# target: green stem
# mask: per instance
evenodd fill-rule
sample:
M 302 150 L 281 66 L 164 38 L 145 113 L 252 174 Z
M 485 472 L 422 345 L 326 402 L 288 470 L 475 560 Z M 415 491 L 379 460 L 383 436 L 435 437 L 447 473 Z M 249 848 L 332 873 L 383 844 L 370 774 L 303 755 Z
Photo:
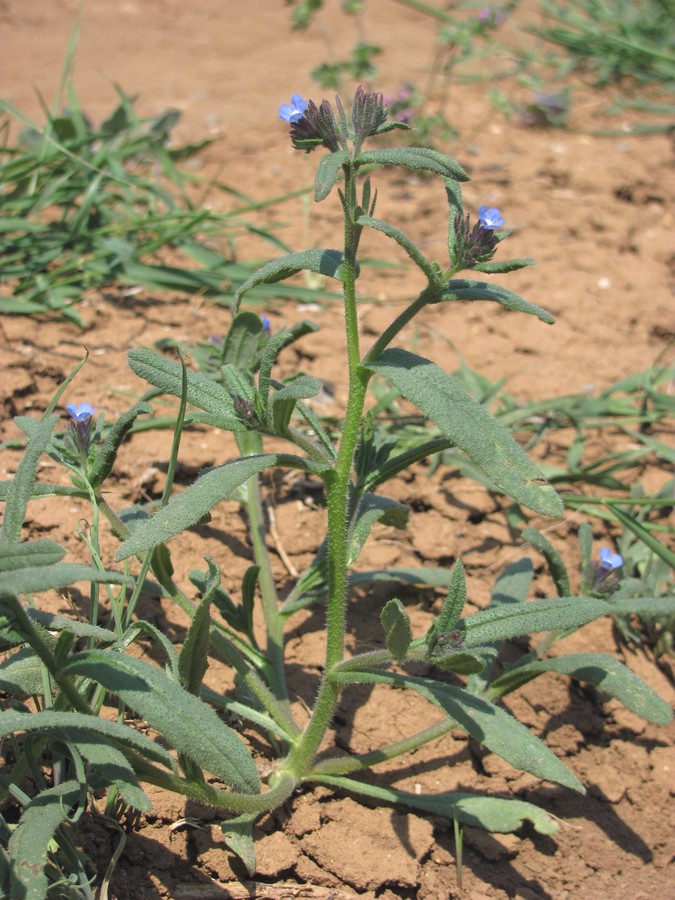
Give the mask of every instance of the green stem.
M 343 292 L 345 308 L 345 329 L 349 388 L 346 412 L 334 471 L 325 477 L 328 514 L 328 541 L 327 545 L 328 583 L 325 665 L 325 676 L 329 676 L 344 657 L 344 641 L 346 618 L 348 555 L 348 519 L 353 459 L 359 436 L 367 386 L 370 374 L 361 367 L 356 290 L 356 260 L 361 227 L 354 223 L 357 205 L 356 186 L 356 171 L 350 162 L 344 165 L 344 233 Z M 289 755 L 285 768 L 299 776 L 303 775 L 310 767 L 331 720 L 339 695 L 340 687 L 328 677 L 323 678 L 311 718 L 299 741 Z
M 411 304 L 407 306 L 376 340 L 365 356 L 363 362 L 365 364 L 376 359 L 391 342 L 396 335 L 427 305 L 431 302 L 438 289 L 432 285 L 426 287 Z
M 341 775 L 367 768 L 417 749 L 452 730 L 456 725 L 451 719 L 445 719 L 409 737 L 368 753 L 322 760 L 315 765 L 307 776 L 305 780 L 313 780 L 314 776 Z

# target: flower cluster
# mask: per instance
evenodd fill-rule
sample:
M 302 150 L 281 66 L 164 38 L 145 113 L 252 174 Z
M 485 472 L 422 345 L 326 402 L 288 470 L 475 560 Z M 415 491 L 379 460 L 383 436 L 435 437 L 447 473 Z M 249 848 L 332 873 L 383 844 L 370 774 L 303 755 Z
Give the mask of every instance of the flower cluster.
M 609 547 L 603 547 L 599 552 L 599 558 L 590 562 L 587 577 L 589 588 L 592 592 L 605 594 L 613 592 L 619 586 L 620 578 L 620 571 L 624 563 L 622 556 L 617 553 L 613 553 Z
M 346 149 L 348 138 L 352 138 L 357 153 L 364 139 L 378 132 L 387 121 L 388 111 L 381 93 L 366 91 L 360 86 L 354 96 L 352 107 L 352 129 L 349 131 L 345 114 L 340 99 L 336 97 L 339 118 L 337 119 L 329 102 L 324 99 L 318 107 L 312 100 L 304 100 L 300 94 L 293 94 L 290 104 L 282 104 L 279 108 L 279 117 L 291 125 L 290 134 L 292 143 L 295 148 L 310 152 L 318 146 L 324 146 L 333 153 L 341 148 Z
M 93 436 L 92 430 L 96 409 L 86 401 L 77 405 L 70 403 L 66 404 L 66 410 L 71 418 L 66 436 L 66 440 L 79 459 L 87 458 L 91 445 Z
M 471 269 L 477 265 L 490 261 L 494 255 L 499 242 L 499 238 L 494 231 L 505 223 L 499 209 L 482 205 L 479 210 L 478 220 L 472 228 L 469 215 L 463 216 L 460 212 L 456 215 L 454 225 L 455 236 L 454 255 L 452 262 L 453 268 L 457 271 L 464 269 Z

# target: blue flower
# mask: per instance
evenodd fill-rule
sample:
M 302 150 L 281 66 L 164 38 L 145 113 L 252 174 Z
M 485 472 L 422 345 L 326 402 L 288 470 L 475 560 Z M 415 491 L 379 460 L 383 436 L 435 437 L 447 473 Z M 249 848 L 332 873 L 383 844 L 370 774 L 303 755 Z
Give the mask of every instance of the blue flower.
M 609 547 L 603 547 L 599 552 L 600 567 L 603 572 L 610 572 L 620 568 L 623 565 L 624 561 L 620 554 L 616 553 L 613 553 Z
M 72 403 L 68 403 L 66 406 L 66 410 L 73 420 L 77 422 L 85 422 L 89 420 L 96 411 L 88 402 L 84 402 L 76 406 Z
M 478 214 L 481 225 L 485 228 L 491 230 L 501 227 L 505 221 L 499 209 L 495 208 L 489 208 L 485 205 L 482 205 L 479 210 Z
M 265 334 L 269 336 L 271 333 L 271 320 L 265 315 L 261 315 L 261 321 Z
M 281 104 L 278 113 L 280 118 L 289 123 L 294 123 L 303 118 L 306 109 L 308 105 L 308 101 L 304 100 L 300 94 L 293 94 L 291 100 L 291 104 Z

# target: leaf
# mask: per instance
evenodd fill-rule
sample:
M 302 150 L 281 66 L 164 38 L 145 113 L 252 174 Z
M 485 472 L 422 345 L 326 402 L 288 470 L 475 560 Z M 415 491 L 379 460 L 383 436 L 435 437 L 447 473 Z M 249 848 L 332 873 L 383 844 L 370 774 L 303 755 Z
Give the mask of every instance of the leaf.
M 437 622 L 437 628 L 440 633 L 447 633 L 452 631 L 456 626 L 466 601 L 466 587 L 464 566 L 459 558 L 451 569 L 451 580 L 448 593 Z
M 440 152 L 426 148 L 391 148 L 361 152 L 355 161 L 355 165 L 368 165 L 387 166 L 391 165 L 404 166 L 413 170 L 426 171 L 457 181 L 466 181 L 470 179 L 456 160 Z
M 0 526 L 0 546 L 18 543 L 19 541 L 28 502 L 31 498 L 33 486 L 36 479 L 39 459 L 49 443 L 55 426 L 59 417 L 54 415 L 40 420 L 36 425 L 14 477 L 10 483 L 7 493 L 2 522 Z
M 484 407 L 470 396 L 455 379 L 432 362 L 402 349 L 387 349 L 375 360 L 367 365 L 367 369 L 383 376 L 406 398 L 417 405 L 427 418 L 433 421 L 445 436 L 466 453 L 474 464 L 502 491 L 542 515 L 557 516 L 563 513 L 563 505 L 555 490 L 546 483 L 538 469 L 508 431 L 488 414 Z
M 213 424 L 220 428 L 234 432 L 245 431 L 245 426 L 236 415 L 230 393 L 220 384 L 206 375 L 188 370 L 186 374 L 187 378 L 187 400 L 193 406 L 206 411 L 213 416 Z M 178 397 L 182 397 L 182 368 L 180 364 L 148 349 L 137 349 L 129 352 L 128 361 L 131 368 L 137 375 L 167 394 Z
M 50 565 L 60 562 L 66 552 L 59 544 L 47 539 L 40 539 L 19 543 L 11 543 L 0 545 L 0 572 L 14 571 L 18 569 Z
M 629 669 L 609 654 L 595 653 L 575 653 L 552 659 L 536 660 L 510 669 L 492 683 L 489 696 L 503 696 L 545 672 L 553 672 L 571 677 L 579 681 L 593 684 L 599 690 L 617 699 L 630 710 L 651 723 L 665 725 L 674 718 L 670 706 L 650 687 Z
M 316 396 L 320 392 L 322 385 L 320 380 L 304 375 L 298 375 L 297 377 L 286 383 L 272 394 L 270 400 L 270 405 L 275 433 L 284 434 L 288 428 L 292 414 L 298 401 Z
M 10 572 L 0 573 L 0 594 L 4 593 L 16 596 L 52 589 L 59 589 L 81 581 L 115 584 L 126 584 L 131 582 L 130 578 L 121 573 L 107 570 L 102 570 L 81 564 L 71 563 L 59 563 L 54 565 L 35 568 L 17 570 Z
M 205 557 L 208 568 L 208 577 L 202 599 L 196 609 L 178 657 L 178 668 L 180 680 L 183 687 L 192 694 L 199 696 L 203 678 L 208 666 L 208 650 L 211 624 L 210 607 L 213 596 L 220 583 L 220 571 L 211 557 Z
M 328 197 L 339 177 L 341 168 L 349 159 L 349 153 L 345 150 L 339 150 L 323 156 L 316 173 L 314 184 L 314 199 L 319 202 Z
M 11 694 L 13 698 L 24 699 L 33 695 L 40 695 L 43 691 L 44 684 L 43 679 L 43 667 L 40 660 L 29 647 L 25 647 L 6 657 L 0 664 L 0 691 Z
M 257 361 L 261 338 L 263 334 L 263 325 L 259 317 L 253 313 L 248 311 L 239 313 L 234 317 L 226 337 L 223 352 L 223 363 L 231 365 L 246 372 L 252 372 Z
M 116 558 L 121 560 L 153 548 L 196 524 L 219 502 L 229 496 L 252 475 L 272 466 L 283 466 L 320 474 L 325 468 L 289 454 L 265 454 L 240 458 L 208 471 L 181 493 L 172 497 L 167 505 L 138 527 L 127 541 L 117 550 Z
M 241 859 L 245 866 L 248 874 L 252 878 L 256 875 L 257 865 L 253 835 L 253 826 L 259 814 L 254 812 L 253 814 L 244 814 L 221 823 L 221 828 L 226 845 Z
M 242 284 L 235 294 L 232 305 L 233 311 L 237 311 L 245 293 L 259 285 L 275 283 L 286 279 L 305 270 L 328 276 L 343 281 L 342 265 L 345 257 L 341 251 L 332 249 L 314 249 L 286 255 L 270 262 L 260 268 Z
M 49 882 L 45 870 L 47 864 L 49 845 L 59 827 L 67 818 L 71 808 L 80 798 L 80 784 L 73 779 L 44 790 L 31 800 L 24 810 L 20 820 L 9 841 L 8 848 L 12 865 L 10 871 L 10 897 L 25 900 L 46 900 Z
M 76 741 L 80 735 L 90 733 L 102 735 L 118 745 L 126 746 L 136 751 L 145 758 L 158 763 L 171 770 L 175 769 L 175 761 L 168 752 L 141 732 L 115 721 L 111 721 L 87 714 L 74 712 L 61 712 L 49 709 L 29 714 L 8 710 L 0 713 L 0 737 L 17 732 L 48 732 L 52 729 L 61 729 L 66 738 Z
M 446 290 L 440 299 L 444 301 L 478 301 L 482 300 L 495 302 L 507 309 L 533 315 L 546 324 L 553 324 L 555 320 L 551 313 L 541 307 L 530 303 L 515 293 L 500 286 L 477 281 L 454 279 L 449 282 Z
M 527 267 L 536 265 L 535 260 L 531 258 L 515 258 L 503 261 L 494 261 L 477 264 L 471 270 L 487 274 L 500 274 L 512 272 Z
M 540 739 L 504 710 L 464 689 L 426 679 L 390 672 L 365 672 L 349 671 L 334 673 L 330 678 L 344 683 L 387 684 L 408 688 L 415 691 L 440 708 L 455 722 L 477 741 L 515 767 L 543 779 L 555 782 L 583 793 L 584 789 L 578 780 Z
M 390 498 L 367 492 L 363 495 L 358 508 L 355 521 L 350 529 L 349 566 L 358 558 L 364 545 L 374 526 L 378 522 L 383 525 L 391 526 L 401 529 L 405 529 L 409 516 L 409 509 L 405 506 Z
M 311 777 L 319 783 L 334 786 L 381 801 L 402 805 L 428 813 L 456 820 L 463 825 L 480 828 L 493 833 L 513 833 L 528 820 L 539 834 L 554 834 L 560 829 L 557 821 L 545 811 L 534 805 L 520 800 L 474 795 L 461 792 L 445 792 L 434 795 L 420 794 L 372 785 L 344 776 L 323 776 Z
M 100 734 L 81 734 L 71 742 L 82 756 L 92 767 L 93 771 L 90 777 L 93 785 L 97 787 L 102 783 L 104 787 L 114 786 L 126 803 L 143 812 L 149 812 L 153 806 L 142 788 L 131 765 L 122 752 Z M 62 737 L 58 731 L 52 734 L 56 740 L 63 739 L 65 743 L 69 740 L 66 734 Z
M 96 489 L 102 484 L 111 472 L 119 447 L 133 426 L 139 414 L 152 414 L 152 407 L 146 402 L 140 401 L 130 409 L 117 418 L 109 430 L 102 447 L 97 450 L 95 461 L 89 474 L 89 482 Z
M 252 793 L 258 793 L 260 789 L 258 773 L 249 751 L 235 732 L 221 721 L 213 709 L 188 692 L 159 669 L 143 660 L 104 650 L 89 650 L 73 655 L 64 668 L 65 673 L 85 676 L 98 682 L 136 712 L 179 751 L 192 758 L 201 767 L 220 778 L 227 784 Z
M 522 539 L 529 542 L 532 546 L 541 552 L 545 559 L 554 582 L 559 596 L 571 596 L 571 590 L 567 570 L 561 556 L 544 535 L 535 528 L 528 527 L 523 530 L 521 534 Z
M 510 603 L 485 609 L 463 619 L 463 642 L 467 648 L 484 646 L 491 643 L 541 631 L 575 629 L 604 615 L 609 615 L 612 611 L 612 605 L 603 600 L 590 597 L 542 598 L 541 599 L 523 603 Z
M 387 648 L 395 659 L 402 660 L 406 658 L 407 652 L 412 640 L 410 617 L 399 599 L 393 598 L 384 605 L 381 614 L 381 623 L 385 631 Z

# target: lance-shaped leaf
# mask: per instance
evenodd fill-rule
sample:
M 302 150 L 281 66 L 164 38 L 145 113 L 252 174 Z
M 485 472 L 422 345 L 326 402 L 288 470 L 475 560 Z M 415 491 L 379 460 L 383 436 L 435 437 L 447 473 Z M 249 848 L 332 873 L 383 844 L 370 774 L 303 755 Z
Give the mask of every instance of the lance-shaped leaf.
M 355 519 L 350 528 L 349 566 L 358 558 L 365 543 L 376 523 L 403 529 L 407 526 L 409 515 L 409 508 L 390 498 L 366 492 L 362 498 L 357 510 Z
M 518 270 L 527 267 L 536 265 L 535 260 L 531 258 L 513 258 L 502 261 L 494 261 L 473 265 L 472 270 L 487 274 L 503 274 Z
M 399 348 L 386 350 L 365 368 L 384 377 L 431 420 L 435 423 L 444 435 L 468 455 L 470 459 L 498 488 L 524 505 L 544 515 L 555 516 L 563 514 L 563 504 L 554 489 L 546 482 L 541 473 L 508 431 L 488 414 L 484 407 L 470 396 L 458 381 L 429 360 Z
M 0 664 L 0 691 L 10 694 L 15 698 L 24 699 L 30 696 L 42 694 L 44 686 L 42 663 L 29 647 L 25 647 L 6 657 Z
M 367 215 L 361 215 L 357 220 L 357 225 L 364 225 L 382 233 L 396 241 L 405 251 L 423 273 L 430 283 L 440 285 L 440 277 L 434 266 L 411 240 L 401 231 L 387 222 Z
M 65 550 L 58 544 L 48 539 L 39 539 L 39 540 L 17 543 L 11 543 L 0 545 L 0 572 L 6 572 L 24 568 L 37 567 L 59 563 L 65 554 Z
M 584 793 L 584 788 L 578 780 L 544 743 L 506 711 L 470 693 L 465 689 L 427 679 L 390 672 L 362 672 L 350 671 L 334 673 L 330 678 L 345 683 L 386 684 L 412 689 L 440 708 L 455 722 L 477 741 L 515 767 L 543 779 L 550 780 Z
M 440 297 L 440 301 L 494 301 L 509 310 L 521 312 L 535 316 L 546 324 L 553 324 L 555 320 L 554 316 L 545 309 L 527 301 L 514 292 L 495 284 L 490 284 L 473 280 L 453 279 L 448 284 L 444 292 Z
M 528 820 L 539 834 L 554 834 L 560 829 L 557 821 L 542 809 L 525 801 L 469 794 L 462 792 L 445 792 L 434 795 L 421 794 L 368 784 L 345 776 L 319 776 L 313 780 L 388 803 L 405 805 L 410 808 L 456 820 L 463 825 L 480 828 L 492 833 L 510 833 L 516 831 Z
M 548 565 L 549 571 L 554 581 L 559 596 L 570 596 L 572 592 L 566 567 L 559 553 L 542 533 L 536 529 L 527 527 L 522 531 L 521 537 L 542 553 Z
M 272 419 L 275 432 L 282 435 L 288 427 L 297 401 L 314 397 L 320 392 L 322 386 L 320 380 L 304 375 L 300 375 L 283 385 L 271 395 L 270 402 Z
M 222 385 L 205 375 L 188 370 L 186 374 L 187 378 L 187 399 L 190 404 L 209 413 L 213 418 L 213 425 L 231 431 L 245 431 L 245 426 L 237 416 L 235 412 L 231 395 Z M 134 372 L 149 383 L 157 387 L 163 392 L 180 398 L 182 394 L 183 370 L 180 364 L 148 349 L 139 349 L 128 352 L 128 362 Z
M 58 729 L 72 740 L 77 740 L 81 735 L 90 733 L 104 736 L 117 745 L 127 746 L 147 759 L 160 764 L 171 770 L 175 769 L 175 761 L 167 751 L 135 728 L 130 728 L 116 721 L 110 721 L 91 715 L 74 712 L 61 712 L 49 709 L 29 714 L 10 710 L 0 713 L 0 738 L 15 732 L 48 732 L 52 729 Z
M 102 447 L 97 450 L 95 461 L 89 474 L 89 482 L 95 488 L 99 487 L 105 480 L 111 472 L 119 447 L 133 426 L 137 417 L 141 414 L 147 414 L 152 413 L 152 407 L 147 403 L 140 401 L 129 410 L 118 417 L 109 430 Z
M 410 618 L 402 603 L 396 597 L 385 603 L 381 613 L 381 623 L 385 631 L 387 648 L 394 658 L 398 660 L 404 660 L 412 640 Z
M 9 572 L 0 573 L 0 594 L 7 594 L 15 596 L 52 589 L 59 589 L 80 581 L 116 584 L 130 583 L 131 579 L 123 574 L 118 572 L 97 569 L 83 564 L 69 563 L 58 563 L 54 565 L 28 569 L 26 568 Z
M 214 594 L 220 583 L 220 572 L 213 559 L 205 556 L 208 568 L 208 579 L 206 583 L 203 597 L 196 609 L 178 657 L 178 670 L 181 683 L 184 688 L 192 694 L 198 696 L 201 688 L 203 678 L 208 666 L 208 650 L 211 622 L 210 607 Z
M 327 468 L 289 454 L 264 454 L 241 458 L 209 470 L 181 493 L 172 497 L 168 504 L 145 522 L 139 525 L 132 535 L 117 551 L 117 559 L 123 559 L 153 548 L 196 524 L 218 503 L 230 495 L 251 476 L 269 467 L 282 466 L 320 474 Z
M 263 324 L 259 317 L 251 312 L 246 311 L 238 314 L 234 317 L 226 337 L 223 349 L 222 361 L 246 372 L 252 372 L 259 356 L 261 338 L 263 334 Z
M 60 825 L 66 820 L 73 805 L 77 802 L 81 792 L 80 784 L 74 780 L 69 780 L 43 791 L 33 798 L 24 810 L 19 823 L 11 836 L 8 846 L 9 856 L 12 863 L 10 870 L 10 897 L 25 900 L 46 900 L 49 884 L 45 870 L 50 843 Z
M 213 709 L 191 694 L 160 670 L 147 662 L 118 653 L 113 655 L 109 651 L 92 650 L 74 654 L 64 668 L 65 673 L 79 675 L 93 679 L 119 698 L 154 728 L 181 753 L 186 754 L 202 768 L 222 779 L 227 784 L 252 793 L 257 793 L 260 789 L 258 773 L 250 753 L 237 734 L 221 720 Z
M 574 597 L 560 598 L 556 597 L 521 603 L 510 603 L 488 608 L 462 620 L 463 632 L 462 638 L 466 647 L 480 647 L 519 636 L 544 631 L 577 628 L 600 617 L 611 613 L 612 607 L 606 601 L 590 597 Z
M 326 155 L 322 158 L 316 173 L 314 184 L 314 198 L 318 203 L 327 197 L 336 183 L 340 175 L 340 171 L 342 167 L 349 159 L 349 153 L 344 150 L 339 150 Z
M 39 459 L 51 440 L 52 432 L 58 420 L 58 416 L 49 416 L 37 423 L 15 475 L 8 487 L 2 522 L 0 526 L 0 545 L 4 545 L 17 543 L 20 537 L 27 505 L 32 496 L 33 486 L 36 478 Z
M 108 740 L 99 734 L 88 733 L 78 735 L 75 739 L 71 739 L 66 730 L 62 732 L 56 731 L 51 734 L 54 740 L 60 740 L 67 744 L 71 743 L 93 769 L 90 778 L 93 787 L 116 787 L 121 797 L 130 805 L 143 812 L 148 812 L 152 806 L 150 800 L 142 789 L 134 771 L 124 754 Z
M 305 270 L 331 277 L 337 280 L 343 280 L 343 267 L 344 256 L 341 251 L 333 249 L 315 249 L 289 254 L 272 261 L 263 266 L 244 282 L 234 295 L 232 307 L 235 313 L 238 309 L 242 298 L 250 290 L 261 284 L 271 284 L 284 280 Z
M 253 837 L 253 827 L 259 813 L 245 814 L 221 823 L 221 827 L 224 841 L 231 851 L 237 855 L 243 862 L 250 877 L 254 878 L 257 868 L 255 849 Z
M 574 678 L 578 681 L 590 683 L 602 691 L 617 699 L 633 712 L 650 722 L 661 725 L 667 724 L 673 717 L 671 707 L 656 692 L 630 670 L 609 654 L 595 653 L 575 653 L 552 659 L 535 660 L 507 671 L 491 684 L 489 694 L 490 698 L 503 696 L 545 672 L 552 672 Z
M 430 172 L 445 178 L 463 182 L 468 181 L 469 177 L 457 161 L 443 153 L 431 149 L 414 147 L 416 148 L 391 148 L 365 151 L 361 152 L 355 162 L 358 165 L 397 166 L 403 166 L 413 170 Z

